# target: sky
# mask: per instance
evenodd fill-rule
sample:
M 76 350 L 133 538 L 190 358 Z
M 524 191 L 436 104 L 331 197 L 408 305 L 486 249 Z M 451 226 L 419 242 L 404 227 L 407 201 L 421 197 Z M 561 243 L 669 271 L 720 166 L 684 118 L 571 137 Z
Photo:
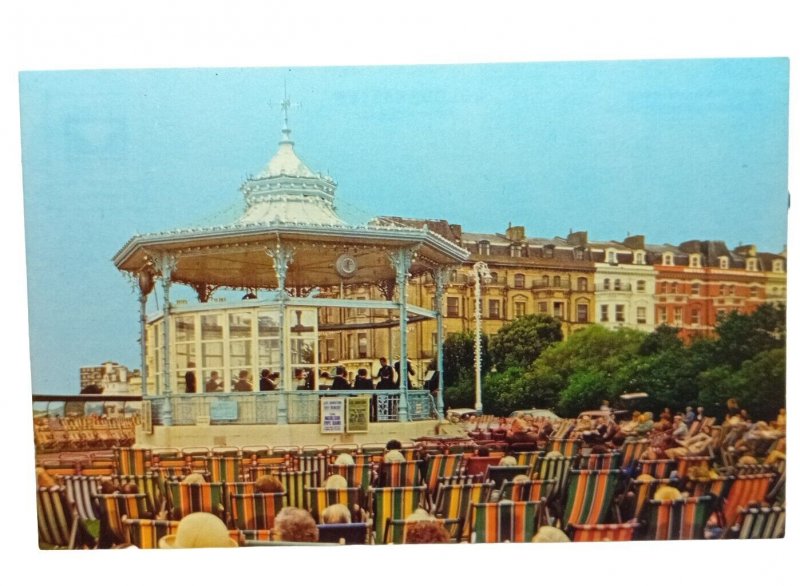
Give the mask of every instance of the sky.
M 787 240 L 788 59 L 688 60 L 533 63 L 437 66 L 122 70 L 23 72 L 19 79 L 33 392 L 69 394 L 79 391 L 79 367 L 111 360 L 138 368 L 138 305 L 132 285 L 109 260 L 133 234 L 230 222 L 244 209 L 239 187 L 247 176 L 259 172 L 276 150 L 282 124 L 280 104 L 285 89 L 297 106 L 288 113 L 298 154 L 313 168 L 331 175 L 339 184 L 336 201 L 343 218 L 359 224 L 378 214 L 445 219 L 473 232 L 503 232 L 507 224 L 524 225 L 529 236 L 566 236 L 570 230 L 587 230 L 592 240 L 621 240 L 632 234 L 644 234 L 648 243 L 678 243 L 692 239 L 724 240 L 731 246 L 752 242 L 762 251 L 781 252 Z

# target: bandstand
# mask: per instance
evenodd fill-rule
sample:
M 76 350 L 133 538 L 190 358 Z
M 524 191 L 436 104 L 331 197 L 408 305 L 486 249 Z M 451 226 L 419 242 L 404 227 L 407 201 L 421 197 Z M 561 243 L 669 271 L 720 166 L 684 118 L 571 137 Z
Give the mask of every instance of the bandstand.
M 374 222 L 351 226 L 336 214 L 334 179 L 312 171 L 296 154 L 288 123 L 288 101 L 284 101 L 284 125 L 277 152 L 263 170 L 243 183 L 244 211 L 239 219 L 227 225 L 172 230 L 132 237 L 113 258 L 116 267 L 136 280 L 139 286 L 144 426 L 137 434 L 138 445 L 171 446 L 206 444 L 225 445 L 370 441 L 429 434 L 443 415 L 443 393 L 411 388 L 407 370 L 407 324 L 428 318 L 437 322 L 438 389 L 442 389 L 442 303 L 445 285 L 453 269 L 468 259 L 468 252 L 425 227 L 387 226 Z M 321 341 L 334 332 L 352 327 L 334 318 L 345 314 L 363 316 L 359 328 L 398 330 L 398 348 L 373 343 L 374 354 L 365 363 L 373 377 L 379 355 L 398 360 L 399 388 L 369 391 L 329 389 L 330 364 L 322 360 Z M 372 396 L 372 420 L 366 435 L 320 437 L 320 398 L 364 394 Z M 423 276 L 433 284 L 433 309 L 407 304 L 408 279 Z M 177 284 L 191 287 L 198 299 L 191 303 L 175 303 L 170 289 Z M 161 290 L 160 311 L 147 313 L 147 299 L 157 284 Z M 265 368 L 272 372 L 275 390 L 259 390 L 259 375 Z M 225 289 L 246 293 L 241 300 L 215 299 L 214 292 Z M 355 286 L 381 294 L 357 298 L 346 293 Z

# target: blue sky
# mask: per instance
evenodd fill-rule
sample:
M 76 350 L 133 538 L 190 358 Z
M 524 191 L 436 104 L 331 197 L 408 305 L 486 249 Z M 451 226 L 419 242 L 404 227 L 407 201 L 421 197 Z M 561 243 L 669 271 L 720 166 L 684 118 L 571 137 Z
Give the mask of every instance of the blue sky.
M 348 68 L 124 70 L 23 73 L 20 78 L 25 212 L 33 392 L 40 393 L 77 393 L 79 367 L 113 359 L 133 367 L 139 366 L 136 294 L 109 260 L 133 233 L 222 222 L 234 217 L 243 204 L 238 188 L 247 175 L 258 172 L 272 155 L 280 135 L 281 114 L 277 107 L 286 79 L 291 97 L 302 104 L 290 116 L 297 151 L 312 168 L 329 173 L 338 183 L 337 199 L 342 215 L 358 222 L 379 214 L 444 218 L 471 231 L 501 232 L 509 222 L 526 225 L 529 236 L 566 235 L 570 229 L 588 230 L 591 239 L 621 239 L 630 234 L 645 234 L 649 243 L 677 242 L 697 238 L 756 244 L 762 250 L 779 252 L 786 243 L 788 59 L 649 61 Z

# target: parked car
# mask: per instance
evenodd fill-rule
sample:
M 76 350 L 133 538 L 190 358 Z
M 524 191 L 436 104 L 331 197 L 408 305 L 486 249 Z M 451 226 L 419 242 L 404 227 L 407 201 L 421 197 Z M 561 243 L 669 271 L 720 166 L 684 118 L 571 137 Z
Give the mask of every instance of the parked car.
M 520 417 L 543 418 L 556 423 L 562 419 L 560 417 L 550 410 L 546 409 L 539 409 L 533 408 L 529 409 L 517 410 L 511 413 L 510 417 Z
M 456 408 L 454 409 L 449 409 L 447 412 L 447 419 L 452 422 L 455 423 L 465 422 L 469 420 L 471 416 L 480 416 L 482 412 L 471 408 Z

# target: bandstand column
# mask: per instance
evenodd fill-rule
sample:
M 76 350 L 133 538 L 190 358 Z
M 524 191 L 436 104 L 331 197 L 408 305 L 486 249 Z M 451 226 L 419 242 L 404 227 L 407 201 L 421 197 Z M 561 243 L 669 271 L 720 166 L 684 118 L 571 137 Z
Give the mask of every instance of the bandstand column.
M 400 390 L 399 403 L 399 420 L 403 422 L 408 421 L 408 414 L 407 339 L 408 316 L 407 307 L 407 282 L 413 256 L 413 251 L 409 249 L 402 249 L 388 254 L 395 269 L 396 277 L 396 283 L 399 305 L 399 386 Z
M 272 258 L 278 283 L 277 297 L 279 302 L 278 329 L 280 333 L 279 344 L 279 379 L 281 383 L 281 390 L 278 403 L 278 424 L 288 424 L 288 401 L 287 396 L 289 380 L 286 365 L 286 351 L 285 344 L 287 336 L 285 330 L 285 313 L 286 303 L 289 297 L 286 291 L 286 279 L 289 266 L 293 260 L 294 250 L 278 242 L 274 247 L 267 247 L 266 253 Z
M 171 306 L 169 294 L 172 274 L 177 265 L 177 260 L 173 255 L 163 254 L 155 258 L 155 266 L 161 276 L 164 308 L 163 313 L 163 342 L 162 365 L 162 386 L 164 398 L 164 406 L 162 410 L 162 421 L 164 426 L 170 426 L 172 422 L 170 351 L 170 312 Z
M 449 267 L 439 267 L 434 271 L 435 291 L 435 303 L 437 326 L 437 364 L 438 380 L 437 385 L 438 391 L 436 401 L 436 407 L 440 420 L 444 420 L 444 403 L 443 399 L 444 391 L 444 367 L 443 346 L 444 342 L 443 305 L 444 294 L 450 271 Z
M 140 341 L 141 363 L 142 396 L 147 396 L 147 390 L 148 372 L 147 363 L 147 332 L 146 327 L 147 323 L 146 310 L 146 304 L 149 293 L 152 291 L 154 285 L 152 273 L 148 270 L 143 270 L 138 275 L 138 283 L 140 291 L 140 295 L 139 299 L 140 305 Z

